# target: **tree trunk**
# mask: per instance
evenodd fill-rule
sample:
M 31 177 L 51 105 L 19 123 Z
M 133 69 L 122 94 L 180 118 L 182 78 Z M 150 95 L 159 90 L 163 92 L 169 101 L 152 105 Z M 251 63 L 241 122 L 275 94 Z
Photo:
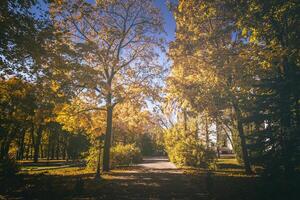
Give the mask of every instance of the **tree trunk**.
M 6 137 L 4 137 L 2 142 L 1 145 L 0 160 L 4 160 L 9 158 L 9 151 L 10 145 L 12 141 L 15 136 L 15 132 L 19 129 L 16 128 L 15 130 L 12 128 L 11 127 Z
M 54 160 L 55 155 L 55 151 L 54 146 L 55 148 L 55 143 L 52 143 L 51 146 L 51 160 Z
M 234 152 L 235 152 L 234 145 L 232 140 L 229 134 L 226 129 L 222 126 L 222 128 L 226 136 L 226 137 L 230 143 L 231 147 L 232 147 Z M 231 133 L 232 136 L 232 131 L 229 130 Z
M 247 174 L 251 174 L 252 172 L 249 157 L 246 144 L 246 140 L 243 128 L 243 124 L 241 120 L 242 118 L 240 111 L 237 105 L 237 104 L 234 103 L 233 107 L 235 112 L 237 124 L 238 133 L 241 141 L 241 146 L 243 158 L 245 171 Z
M 107 107 L 107 119 L 106 132 L 104 145 L 103 160 L 103 171 L 107 171 L 106 172 L 110 170 L 109 161 L 110 163 L 110 150 L 111 144 L 112 126 L 113 108 L 111 105 L 111 103 L 109 103 Z M 111 99 L 110 100 L 111 102 Z
M 6 142 L 6 138 L 3 138 L 1 142 L 0 156 L 0 160 L 4 160 L 7 156 L 6 157 L 7 153 L 7 149 L 6 146 L 7 148 Z
M 183 110 L 184 126 L 184 131 L 186 136 L 187 134 L 187 128 L 188 130 L 187 125 L 187 112 L 185 108 Z
M 60 147 L 60 141 L 59 132 L 57 135 L 57 139 L 56 152 L 56 159 L 58 160 L 59 159 Z
M 29 137 L 29 141 L 27 145 L 25 147 L 26 151 L 25 149 L 25 159 L 28 160 L 29 158 L 30 149 L 31 143 L 31 137 Z
M 30 152 L 30 159 L 34 158 L 33 157 L 33 149 L 35 145 L 35 141 L 34 136 L 35 128 L 33 123 L 32 122 L 31 133 L 31 137 Z
M 40 125 L 37 131 L 37 133 L 36 140 L 34 146 L 34 161 L 35 163 L 38 162 L 39 156 L 39 149 L 41 142 L 42 132 L 42 128 Z
M 0 161 L 3 160 L 4 150 L 4 138 L 2 138 L 0 142 Z
M 9 156 L 8 155 L 10 144 L 11 140 L 7 138 L 8 139 L 4 139 L 4 141 L 2 143 L 1 147 L 1 151 L 0 160 L 4 160 L 8 159 Z
M 217 120 L 215 121 L 216 125 L 216 145 L 217 153 L 217 157 L 220 158 L 220 134 L 218 121 Z
M 51 159 L 50 158 L 50 152 L 51 140 L 50 136 L 51 138 L 51 134 L 49 130 L 48 134 L 48 138 L 47 151 L 47 160 Z
M 23 160 L 24 156 L 24 151 L 25 141 L 24 143 L 26 131 L 25 129 L 23 130 L 22 131 L 21 136 L 19 144 L 18 154 L 18 158 L 19 160 Z
M 44 147 L 42 143 L 40 146 L 40 158 L 44 158 Z
M 198 140 L 199 139 L 198 134 L 199 131 L 198 120 L 197 121 L 196 119 L 195 124 L 196 129 L 194 134 L 195 140 Z
M 205 132 L 206 130 L 205 135 L 206 133 L 205 137 L 206 135 L 206 149 L 209 149 L 209 135 L 208 120 L 208 116 L 206 116 L 205 119 Z
M 101 147 L 102 149 L 101 145 L 101 141 L 99 141 L 99 149 L 98 153 L 97 166 L 95 179 L 100 179 L 100 172 L 101 158 Z
M 64 135 L 63 140 L 63 144 L 62 157 L 64 161 L 66 158 L 66 151 L 67 147 L 67 143 L 66 139 L 67 141 L 66 135 Z

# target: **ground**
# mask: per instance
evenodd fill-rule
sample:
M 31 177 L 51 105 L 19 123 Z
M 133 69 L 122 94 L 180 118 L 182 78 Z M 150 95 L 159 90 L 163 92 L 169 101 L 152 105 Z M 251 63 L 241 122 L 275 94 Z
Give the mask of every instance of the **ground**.
M 169 162 L 167 158 L 159 157 L 145 158 L 143 163 L 136 166 L 124 167 L 112 170 L 111 172 L 103 174 L 101 180 L 97 181 L 94 178 L 94 172 L 78 166 L 78 164 L 67 163 L 60 161 L 55 161 L 47 165 L 43 164 L 35 165 L 25 164 L 21 173 L 17 177 L 1 181 L 1 188 L 0 193 L 3 199 L 90 199 L 188 199 L 195 199 L 199 200 L 214 199 L 235 200 L 273 199 L 274 195 L 278 197 L 282 196 L 284 191 L 280 186 L 275 190 L 262 182 L 257 175 L 248 176 L 244 175 L 243 170 L 234 159 L 220 159 L 217 164 L 218 169 L 211 173 L 206 170 L 191 168 L 178 168 L 173 164 Z M 284 199 L 294 199 L 293 196 Z

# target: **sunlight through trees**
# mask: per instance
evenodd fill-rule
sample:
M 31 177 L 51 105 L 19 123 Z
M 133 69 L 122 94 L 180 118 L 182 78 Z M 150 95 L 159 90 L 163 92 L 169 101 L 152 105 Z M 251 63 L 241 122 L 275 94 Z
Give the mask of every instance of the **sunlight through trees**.
M 0 199 L 44 199 L 43 194 L 50 194 L 46 199 L 100 198 L 117 199 L 297 199 L 300 176 L 300 98 L 300 38 L 300 3 L 295 0 L 280 1 L 242 0 L 71 0 L 30 0 L 26 1 L 2 0 L 0 6 Z M 171 29 L 176 22 L 176 31 Z

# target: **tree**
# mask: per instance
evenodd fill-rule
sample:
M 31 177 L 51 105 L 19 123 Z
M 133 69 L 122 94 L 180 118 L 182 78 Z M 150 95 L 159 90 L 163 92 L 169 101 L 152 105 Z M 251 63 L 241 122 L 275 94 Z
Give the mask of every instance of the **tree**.
M 296 133 L 299 129 L 299 64 L 298 59 L 300 50 L 297 46 L 299 39 L 297 24 L 299 5 L 293 1 L 271 1 L 266 2 L 260 1 L 200 1 L 187 0 L 180 1 L 175 12 L 178 27 L 176 35 L 176 41 L 171 45 L 170 56 L 174 62 L 169 80 L 169 91 L 176 98 L 187 100 L 190 106 L 199 112 L 206 112 L 233 134 L 233 145 L 237 155 L 241 154 L 245 165 L 246 172 L 251 172 L 250 161 L 258 163 L 264 166 L 267 172 L 278 174 L 283 168 L 286 175 L 292 175 L 299 160 L 299 138 Z M 175 91 L 176 87 L 181 89 Z M 275 173 L 270 169 L 275 169 Z
M 1 14 L 0 49 L 0 75 L 3 80 L 8 80 L 12 77 L 21 79 L 19 84 L 31 85 L 32 90 L 30 91 L 34 97 L 34 114 L 28 112 L 30 120 L 26 119 L 25 121 L 31 121 L 31 132 L 35 155 L 33 159 L 37 162 L 43 130 L 49 120 L 52 116 L 52 111 L 56 103 L 60 103 L 72 94 L 71 83 L 68 79 L 73 59 L 71 52 L 63 42 L 58 42 L 62 39 L 60 34 L 57 34 L 49 17 L 45 9 L 42 9 L 38 1 L 16 1 L 6 0 L 0 3 Z M 21 129 L 22 135 L 25 135 L 27 130 Z M 10 126 L 18 126 L 13 121 Z M 13 93 L 15 88 L 10 88 L 13 90 L 7 93 Z M 45 1 L 45 6 L 49 5 Z
M 32 93 L 33 89 L 33 85 L 27 83 L 17 78 L 13 78 L 6 81 L 1 81 L 1 85 L 0 89 L 1 93 L 0 98 L 0 104 L 1 122 L 0 126 L 1 130 L 0 142 L 0 160 L 9 159 L 9 152 L 11 144 L 17 137 L 24 137 L 25 132 L 30 128 L 30 118 L 33 114 L 36 105 L 34 104 L 35 98 Z
M 174 95 L 188 102 L 193 109 L 200 113 L 207 113 L 213 119 L 222 120 L 229 109 L 232 110 L 232 118 L 233 124 L 239 135 L 245 169 L 247 173 L 251 173 L 250 162 L 244 130 L 243 117 L 243 105 L 247 105 L 247 99 L 250 88 L 248 82 L 250 79 L 247 75 L 247 68 L 243 66 L 239 50 L 243 48 L 243 42 L 238 36 L 237 30 L 234 25 L 235 17 L 230 11 L 230 7 L 223 1 L 180 1 L 175 12 L 177 24 L 176 41 L 172 43 L 170 50 L 170 56 L 174 62 L 169 80 L 169 86 L 171 93 L 176 88 L 180 88 Z
M 116 105 L 126 99 L 135 100 L 139 100 L 143 99 L 147 96 L 155 94 L 154 91 L 159 89 L 157 79 L 161 73 L 161 67 L 157 64 L 158 51 L 157 47 L 161 47 L 162 41 L 159 35 L 163 31 L 162 20 L 158 9 L 154 7 L 152 1 L 145 1 L 129 0 L 123 1 L 119 0 L 115 1 L 97 1 L 96 4 L 91 4 L 81 0 L 75 1 L 59 1 L 52 6 L 51 12 L 57 27 L 71 40 L 68 44 L 77 51 L 78 55 L 77 61 L 83 66 L 77 74 L 79 85 L 89 91 L 94 91 L 96 97 L 98 101 L 98 106 L 106 110 L 106 134 L 104 148 L 104 154 L 103 171 L 109 171 L 109 158 L 112 132 L 113 110 Z
M 248 42 L 248 56 L 253 59 L 247 65 L 255 65 L 259 73 L 256 74 L 256 78 L 253 82 L 253 99 L 255 105 L 249 114 L 248 123 L 254 126 L 251 137 L 252 141 L 252 148 L 255 162 L 262 164 L 271 175 L 280 174 L 282 167 L 287 176 L 293 176 L 295 170 L 295 166 L 299 163 L 299 129 L 299 65 L 299 8 L 299 3 L 293 0 L 285 1 L 269 1 L 267 2 L 254 0 L 249 2 L 243 1 L 235 1 L 231 2 L 232 8 L 237 15 L 237 25 Z
M 20 76 L 28 70 L 23 64 L 28 60 L 28 55 L 32 55 L 34 53 L 34 49 L 39 47 L 39 41 L 37 41 L 35 36 L 40 30 L 41 25 L 37 19 L 35 19 L 33 13 L 30 12 L 30 8 L 35 5 L 36 5 L 36 1 L 24 1 L 18 2 L 11 0 L 5 0 L 1 2 L 0 7 L 1 19 L 0 24 L 1 28 L 0 35 L 0 56 L 1 54 L 0 63 L 0 72 L 1 78 L 5 78 L 5 76 L 18 74 Z

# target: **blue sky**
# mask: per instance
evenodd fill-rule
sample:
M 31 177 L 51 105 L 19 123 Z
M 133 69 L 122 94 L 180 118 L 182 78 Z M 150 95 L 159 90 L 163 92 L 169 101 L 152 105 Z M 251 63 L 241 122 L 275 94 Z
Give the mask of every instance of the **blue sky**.
M 166 36 L 167 42 L 173 41 L 175 38 L 175 29 L 176 25 L 174 17 L 171 11 L 168 9 L 167 4 L 167 0 L 154 0 L 154 4 L 160 9 L 164 18 L 165 25 L 164 27 L 167 34 L 167 38 Z M 40 0 L 39 1 L 40 5 L 42 8 L 42 9 L 46 10 L 46 6 L 44 2 Z M 86 0 L 89 2 L 94 2 L 94 0 Z M 36 10 L 37 9 L 33 8 L 33 12 L 36 12 Z M 175 1 L 176 3 L 176 0 L 173 0 L 173 2 Z
M 163 15 L 165 22 L 165 30 L 167 33 L 167 41 L 169 42 L 174 40 L 175 38 L 175 29 L 176 25 L 175 20 L 172 13 L 167 7 L 167 1 L 165 0 L 155 0 L 155 4 L 161 11 Z

